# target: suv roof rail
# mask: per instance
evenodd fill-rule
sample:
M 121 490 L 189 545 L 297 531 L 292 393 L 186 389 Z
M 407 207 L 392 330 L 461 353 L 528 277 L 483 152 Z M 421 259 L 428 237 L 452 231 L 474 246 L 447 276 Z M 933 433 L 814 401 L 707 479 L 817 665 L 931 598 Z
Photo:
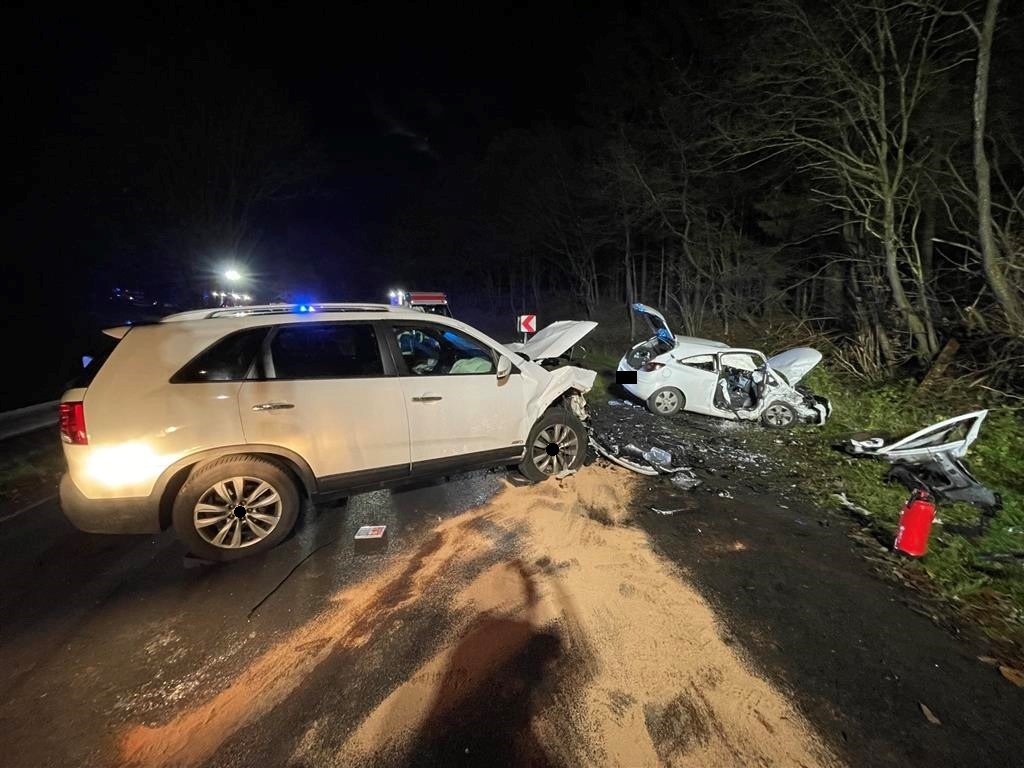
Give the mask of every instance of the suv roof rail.
M 302 303 L 298 304 L 270 304 L 195 310 L 178 313 L 162 318 L 160 322 L 173 322 L 215 318 L 220 317 L 241 317 L 255 315 L 302 313 L 319 313 L 378 311 L 389 311 L 396 308 L 388 304 L 374 303 Z

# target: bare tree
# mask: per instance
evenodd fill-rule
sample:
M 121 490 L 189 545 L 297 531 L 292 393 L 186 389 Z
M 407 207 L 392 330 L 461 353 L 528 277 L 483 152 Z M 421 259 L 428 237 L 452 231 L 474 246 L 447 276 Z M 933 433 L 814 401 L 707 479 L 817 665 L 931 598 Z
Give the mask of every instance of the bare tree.
M 754 60 L 746 62 L 746 99 L 737 149 L 754 157 L 791 153 L 800 170 L 814 178 L 817 195 L 841 214 L 854 218 L 875 240 L 892 302 L 910 335 L 916 356 L 927 359 L 937 352 L 939 345 L 915 232 L 919 219 L 918 204 L 924 163 L 931 147 L 917 131 L 916 118 L 942 74 L 964 62 L 956 30 L 949 29 L 949 16 L 930 4 L 884 0 L 840 0 L 812 10 L 798 0 L 769 0 L 748 10 L 764 23 Z M 722 126 L 723 135 L 735 134 L 735 123 Z
M 991 168 L 986 147 L 986 125 L 989 75 L 991 64 L 993 38 L 997 22 L 999 0 L 987 0 L 983 19 L 980 28 L 971 20 L 970 25 L 978 40 L 978 49 L 973 106 L 973 145 L 978 225 L 978 238 L 982 263 L 989 286 L 1003 310 L 1011 331 L 1016 334 L 1024 334 L 1024 304 L 1019 293 L 1008 279 L 1004 266 L 1004 259 L 996 240 L 992 208 Z M 1019 195 L 1012 198 L 1019 208 L 1020 200 Z

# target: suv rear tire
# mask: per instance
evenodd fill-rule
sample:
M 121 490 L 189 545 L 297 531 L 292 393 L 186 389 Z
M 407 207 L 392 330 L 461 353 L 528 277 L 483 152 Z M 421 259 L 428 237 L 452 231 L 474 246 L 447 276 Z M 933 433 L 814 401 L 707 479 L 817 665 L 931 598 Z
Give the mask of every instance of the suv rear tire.
M 533 482 L 540 482 L 566 469 L 577 470 L 583 465 L 588 447 L 588 438 L 585 426 L 577 416 L 562 408 L 552 408 L 547 410 L 531 429 L 526 444 L 526 454 L 523 460 L 518 466 L 520 473 Z
M 230 561 L 267 551 L 285 539 L 294 527 L 300 508 L 300 495 L 294 478 L 276 462 L 258 456 L 239 455 L 221 458 L 201 466 L 190 475 L 175 498 L 172 511 L 173 526 L 178 536 L 194 555 L 211 561 Z

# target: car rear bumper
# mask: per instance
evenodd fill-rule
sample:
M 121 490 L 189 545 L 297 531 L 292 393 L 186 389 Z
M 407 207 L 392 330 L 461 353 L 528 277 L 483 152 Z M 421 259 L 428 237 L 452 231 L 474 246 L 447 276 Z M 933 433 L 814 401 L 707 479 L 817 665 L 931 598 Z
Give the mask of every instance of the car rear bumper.
M 134 533 L 160 533 L 159 499 L 154 496 L 105 499 L 91 499 L 83 495 L 74 483 L 69 473 L 64 473 L 60 485 L 60 501 L 62 510 L 71 523 L 80 530 L 93 533 L 129 534 Z
M 667 381 L 656 374 L 639 371 L 631 367 L 624 356 L 617 367 L 617 371 L 636 375 L 636 383 L 619 383 L 622 388 L 631 395 L 645 402 L 654 392 L 663 387 L 669 385 Z

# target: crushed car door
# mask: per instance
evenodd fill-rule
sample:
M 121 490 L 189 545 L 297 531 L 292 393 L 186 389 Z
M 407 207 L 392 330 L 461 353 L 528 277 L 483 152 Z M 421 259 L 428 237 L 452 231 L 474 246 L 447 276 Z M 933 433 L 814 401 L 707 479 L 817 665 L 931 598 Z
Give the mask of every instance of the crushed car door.
M 719 374 L 714 399 L 714 406 L 720 411 L 734 412 L 755 410 L 763 399 L 768 385 L 765 359 L 762 353 L 754 350 L 738 349 L 731 349 L 718 355 Z
M 523 451 L 524 394 L 522 377 L 517 368 L 502 380 L 496 376 L 499 353 L 463 331 L 439 324 L 408 322 L 392 322 L 391 329 L 409 420 L 413 473 L 483 462 L 517 458 Z

